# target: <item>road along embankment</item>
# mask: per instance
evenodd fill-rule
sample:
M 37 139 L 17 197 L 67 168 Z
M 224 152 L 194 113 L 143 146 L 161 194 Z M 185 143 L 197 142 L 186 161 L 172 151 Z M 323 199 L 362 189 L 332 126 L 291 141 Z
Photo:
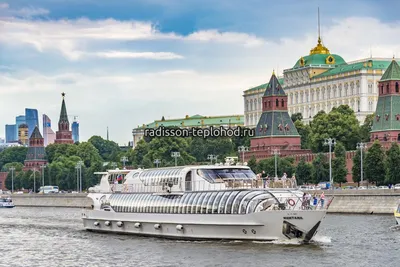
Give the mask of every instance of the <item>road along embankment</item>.
M 397 207 L 400 197 L 400 190 L 335 190 L 333 195 L 331 191 L 324 191 L 327 201 L 333 196 L 335 196 L 329 208 L 328 213 L 369 214 L 392 214 Z M 88 198 L 86 194 L 51 194 L 47 195 L 31 194 L 12 195 L 15 206 L 36 207 L 61 207 L 78 208 L 91 207 L 92 201 Z M 316 192 L 319 196 L 322 191 L 307 191 L 312 195 Z
M 20 206 L 29 207 L 61 207 L 78 208 L 91 207 L 92 203 L 91 199 L 87 198 L 87 194 L 44 194 L 46 195 L 38 194 L 19 194 L 17 195 L 15 194 L 11 196 L 16 207 Z
M 393 214 L 398 205 L 400 198 L 400 190 L 336 190 L 332 193 L 331 191 L 324 191 L 326 198 L 329 199 L 333 196 L 335 196 L 328 210 L 329 213 L 339 213 L 362 214 Z M 319 195 L 323 191 L 308 191 L 312 196 L 315 192 Z

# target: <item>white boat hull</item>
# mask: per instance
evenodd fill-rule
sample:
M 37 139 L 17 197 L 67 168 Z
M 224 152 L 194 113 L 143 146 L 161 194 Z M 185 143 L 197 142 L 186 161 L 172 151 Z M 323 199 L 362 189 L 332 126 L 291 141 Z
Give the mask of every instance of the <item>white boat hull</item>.
M 307 242 L 315 235 L 321 221 L 326 216 L 326 210 L 307 210 L 295 211 L 291 210 L 265 211 L 241 215 L 237 214 L 233 215 L 227 214 L 173 214 L 141 213 L 119 213 L 113 211 L 93 210 L 84 210 L 82 213 L 83 223 L 86 230 L 97 231 L 140 235 L 193 240 L 215 239 L 222 240 L 245 240 L 264 241 L 285 240 L 295 238 L 299 238 Z M 300 237 L 293 234 L 284 234 L 283 228 L 290 224 L 291 229 L 295 229 L 303 233 Z

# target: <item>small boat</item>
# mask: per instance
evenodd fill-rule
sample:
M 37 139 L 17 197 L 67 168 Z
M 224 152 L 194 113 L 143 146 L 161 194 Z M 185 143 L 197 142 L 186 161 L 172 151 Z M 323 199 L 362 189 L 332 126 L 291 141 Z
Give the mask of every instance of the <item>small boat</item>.
M 15 206 L 11 198 L 9 197 L 0 197 L 0 208 L 14 208 Z
M 399 224 L 400 226 L 400 200 L 397 208 L 394 213 L 395 218 L 398 225 Z
M 264 188 L 250 168 L 246 166 L 183 166 L 166 168 L 127 170 L 114 170 L 98 173 L 102 175 L 100 184 L 90 190 L 88 196 L 92 201 L 92 208 L 84 209 L 82 213 L 84 228 L 90 231 L 121 233 L 181 239 L 198 240 L 210 239 L 227 240 L 269 241 L 295 239 L 301 242 L 308 242 L 313 238 L 326 214 L 328 205 L 321 207 L 311 208 L 302 201 L 303 192 L 293 188 Z

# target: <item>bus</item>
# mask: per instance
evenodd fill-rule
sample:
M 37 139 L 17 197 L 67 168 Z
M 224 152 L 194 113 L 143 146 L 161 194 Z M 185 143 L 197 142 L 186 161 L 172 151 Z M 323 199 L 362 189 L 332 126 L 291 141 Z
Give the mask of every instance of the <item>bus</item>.
M 38 193 L 44 194 L 55 193 L 59 193 L 59 187 L 57 186 L 43 186 L 45 187 L 40 187 L 38 191 Z

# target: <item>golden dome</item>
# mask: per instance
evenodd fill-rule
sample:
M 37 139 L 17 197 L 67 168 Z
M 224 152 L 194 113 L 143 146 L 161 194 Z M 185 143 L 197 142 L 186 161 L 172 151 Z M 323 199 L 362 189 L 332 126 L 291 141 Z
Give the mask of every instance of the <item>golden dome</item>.
M 310 55 L 317 54 L 330 54 L 330 53 L 329 49 L 322 45 L 322 42 L 320 37 L 318 38 L 318 42 L 317 46 L 310 50 Z

